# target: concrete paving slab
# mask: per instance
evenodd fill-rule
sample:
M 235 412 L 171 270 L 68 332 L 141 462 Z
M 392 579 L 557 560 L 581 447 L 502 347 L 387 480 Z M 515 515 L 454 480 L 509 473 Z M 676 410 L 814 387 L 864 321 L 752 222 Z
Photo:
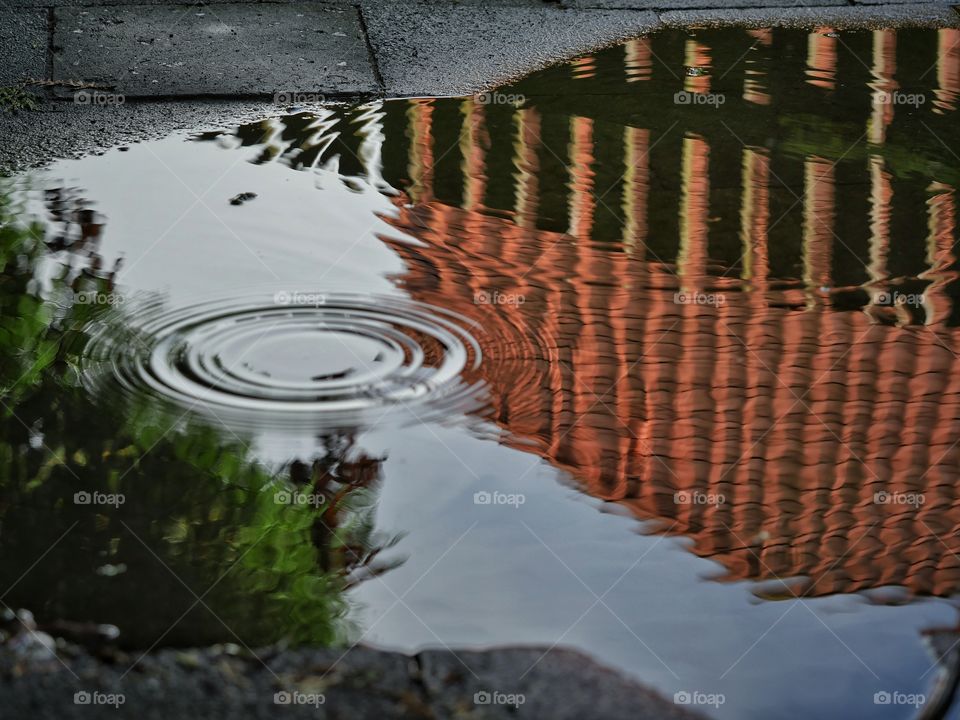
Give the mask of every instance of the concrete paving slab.
M 511 79 L 554 62 L 653 30 L 660 24 L 655 13 L 639 11 L 575 11 L 544 3 L 537 6 L 482 5 L 478 4 L 449 5 L 417 0 L 400 3 L 378 0 L 362 0 L 361 7 L 371 43 L 388 96 L 449 95 L 468 94 Z
M 247 3 L 268 2 L 281 2 L 285 0 L 172 0 L 122 0 L 2 0 L 4 7 L 16 8 L 25 7 L 76 7 L 134 5 L 159 5 L 182 4 L 196 5 L 213 4 L 225 4 L 241 2 Z
M 5 9 L 0 9 L 0 86 L 8 86 L 28 78 L 44 78 L 46 73 L 46 51 L 48 43 L 48 11 L 40 9 Z
M 669 27 L 735 25 L 809 27 L 813 25 L 827 25 L 840 28 L 869 28 L 899 26 L 960 26 L 960 16 L 950 7 L 929 3 L 919 4 L 908 4 L 877 6 L 829 7 L 809 7 L 786 9 L 727 10 L 723 9 L 666 11 L 660 14 L 661 21 Z
M 125 5 L 224 5 L 270 3 L 316 2 L 316 0 L 2 0 L 0 7 L 9 8 L 34 7 L 97 7 Z M 430 2 L 448 5 L 507 5 L 518 7 L 533 5 L 542 5 L 549 2 L 555 2 L 559 0 L 425 0 Z M 352 0 L 349 4 L 356 5 Z M 394 0 L 399 3 L 403 0 Z
M 956 0 L 854 0 L 854 5 L 869 5 L 910 4 L 932 3 L 942 5 L 956 5 Z
M 622 9 L 645 10 L 698 9 L 706 8 L 727 9 L 765 7 L 800 7 L 801 3 L 797 0 L 561 0 L 561 6 L 576 9 Z M 847 0 L 817 0 L 817 6 L 848 6 Z M 920 0 L 932 2 L 937 0 Z M 916 0 L 905 0 L 910 3 Z
M 346 3 L 324 5 L 313 2 L 284 4 L 228 4 L 200 7 L 188 5 L 56 8 L 53 78 L 103 83 L 126 97 L 191 96 L 269 96 L 285 92 L 311 93 L 329 96 L 378 92 L 378 88 L 356 9 Z
M 284 3 L 290 0 L 2 0 L 2 7 L 8 8 L 31 7 L 84 7 L 109 6 L 154 5 L 187 4 L 194 5 L 252 3 Z M 501 5 L 520 6 L 541 5 L 547 2 L 555 2 L 559 0 L 427 0 L 434 3 L 457 6 L 466 4 Z M 335 4 L 338 0 L 310 0 L 314 4 Z M 399 3 L 403 0 L 394 0 Z

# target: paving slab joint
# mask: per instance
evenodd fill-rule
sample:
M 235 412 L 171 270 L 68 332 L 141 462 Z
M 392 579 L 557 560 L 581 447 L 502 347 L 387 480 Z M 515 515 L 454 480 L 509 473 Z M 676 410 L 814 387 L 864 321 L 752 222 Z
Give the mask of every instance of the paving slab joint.
M 358 1 L 352 4 L 357 13 L 360 26 L 374 78 L 379 88 L 381 95 L 385 96 L 386 92 L 386 84 L 381 73 L 377 56 L 372 44 L 362 6 Z

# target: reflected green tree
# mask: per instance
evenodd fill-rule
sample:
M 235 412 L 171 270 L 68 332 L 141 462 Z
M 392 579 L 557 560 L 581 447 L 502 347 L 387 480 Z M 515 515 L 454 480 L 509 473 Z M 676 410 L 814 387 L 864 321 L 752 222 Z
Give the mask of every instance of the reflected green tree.
M 17 221 L 20 212 L 6 192 L 0 192 L 0 382 L 0 554 L 0 585 L 4 603 L 30 607 L 42 623 L 62 619 L 113 623 L 121 628 L 121 642 L 130 647 L 238 642 L 251 646 L 277 642 L 332 644 L 350 639 L 348 588 L 393 566 L 379 554 L 398 539 L 377 533 L 373 521 L 382 460 L 357 451 L 354 438 L 345 432 L 320 438 L 316 456 L 281 468 L 269 468 L 255 458 L 246 440 L 188 416 L 178 417 L 141 398 L 95 398 L 79 384 L 79 361 L 87 340 L 84 328 L 94 321 L 122 319 L 122 306 L 83 301 L 93 293 L 112 294 L 116 266 L 106 270 L 98 251 L 101 223 L 82 202 L 55 191 L 45 198 L 55 231 Z M 88 497 L 107 502 L 83 504 Z

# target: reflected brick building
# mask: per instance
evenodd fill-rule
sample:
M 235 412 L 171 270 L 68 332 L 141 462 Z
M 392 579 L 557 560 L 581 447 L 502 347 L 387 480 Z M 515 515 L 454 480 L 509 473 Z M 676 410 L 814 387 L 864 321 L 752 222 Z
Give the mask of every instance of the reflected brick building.
M 721 563 L 729 579 L 795 579 L 794 589 L 816 595 L 902 584 L 917 594 L 949 595 L 960 589 L 960 334 L 949 318 L 954 304 L 948 292 L 956 277 L 956 192 L 934 177 L 919 213 L 927 232 L 912 239 L 925 253 L 915 308 L 889 301 L 900 286 L 890 282 L 891 218 L 897 211 L 894 181 L 880 152 L 860 163 L 863 183 L 838 187 L 838 175 L 850 175 L 838 162 L 812 154 L 797 160 L 801 268 L 797 278 L 776 277 L 771 268 L 774 185 L 779 185 L 769 152 L 751 145 L 740 149 L 737 202 L 738 237 L 742 256 L 733 273 L 711 254 L 712 176 L 729 183 L 729 173 L 712 165 L 713 144 L 697 133 L 681 134 L 677 253 L 667 263 L 650 251 L 651 134 L 657 130 L 623 126 L 621 166 L 627 170 L 615 198 L 596 182 L 601 153 L 591 117 L 568 117 L 565 233 L 538 228 L 542 115 L 533 107 L 513 112 L 513 177 L 493 176 L 485 107 L 464 103 L 465 140 L 456 149 L 465 181 L 460 206 L 437 201 L 434 185 L 439 143 L 433 135 L 434 104 L 414 101 L 408 106 L 410 192 L 398 200 L 399 216 L 389 221 L 424 245 L 383 238 L 407 263 L 399 282 L 413 297 L 479 321 L 484 355 L 498 362 L 482 365 L 504 444 L 529 452 L 570 473 L 585 493 L 624 505 L 658 530 L 691 537 L 693 552 Z M 854 219 L 866 229 L 862 283 L 837 285 L 835 255 L 846 251 L 842 224 L 857 193 L 868 214 Z M 815 87 L 829 91 L 835 86 L 836 39 L 811 33 L 807 73 Z M 622 245 L 614 249 L 594 236 L 598 215 L 611 203 L 622 212 Z M 880 30 L 874 37 L 878 75 L 890 75 L 895 33 Z M 874 103 L 868 121 L 878 143 L 894 118 L 891 105 Z M 484 203 L 489 184 L 512 185 L 515 204 L 507 211 Z M 755 73 L 746 77 L 745 101 L 767 102 Z M 691 63 L 702 61 L 710 49 L 690 40 L 686 51 Z M 627 64 L 643 65 L 644 47 L 627 45 Z M 957 70 L 955 58 L 942 61 L 941 80 Z M 856 307 L 844 308 L 837 297 L 860 297 Z M 894 83 L 879 81 L 875 92 L 890 92 Z M 573 71 L 581 76 L 591 65 L 581 62 Z
M 331 114 L 294 133 L 281 127 L 263 157 L 288 157 L 295 167 L 314 167 L 336 152 L 342 175 L 402 189 L 390 224 L 419 243 L 384 237 L 408 268 L 396 281 L 417 300 L 452 310 L 479 323 L 484 377 L 502 442 L 566 470 L 585 493 L 624 505 L 654 530 L 690 537 L 692 551 L 721 563 L 729 579 L 797 579 L 794 589 L 816 595 L 902 584 L 916 594 L 950 595 L 960 589 L 960 352 L 956 243 L 957 179 L 933 137 L 921 148 L 907 112 L 888 101 L 898 84 L 898 45 L 933 67 L 927 127 L 950 133 L 960 92 L 960 30 L 874 31 L 838 39 L 824 28 L 808 34 L 784 30 L 744 30 L 741 47 L 711 47 L 710 35 L 657 34 L 570 64 L 564 83 L 592 79 L 597 95 L 566 96 L 563 82 L 516 86 L 530 95 L 522 108 L 479 104 L 469 99 L 388 103 L 347 118 Z M 872 61 L 870 81 L 846 91 L 858 106 L 831 117 L 844 72 L 863 71 L 848 55 L 852 47 Z M 676 91 L 727 93 L 721 109 L 670 108 L 669 97 Z M 666 57 L 694 70 L 657 84 Z M 782 43 L 806 49 L 799 68 L 779 55 Z M 926 178 L 911 163 L 915 156 L 944 173 Z M 746 58 L 721 76 L 701 70 Z M 626 101 L 648 82 L 650 100 Z

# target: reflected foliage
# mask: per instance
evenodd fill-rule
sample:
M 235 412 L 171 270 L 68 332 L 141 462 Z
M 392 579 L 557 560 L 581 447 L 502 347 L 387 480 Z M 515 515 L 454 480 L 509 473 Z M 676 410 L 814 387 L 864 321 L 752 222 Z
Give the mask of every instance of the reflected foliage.
M 345 640 L 349 633 L 347 588 L 392 566 L 377 556 L 397 539 L 378 535 L 372 522 L 382 460 L 356 451 L 351 435 L 322 437 L 312 461 L 274 470 L 259 463 L 244 440 L 188 418 L 177 419 L 142 401 L 107 407 L 87 395 L 77 381 L 78 362 L 86 340 L 83 328 L 108 317 L 113 324 L 122 308 L 89 298 L 110 296 L 117 265 L 106 271 L 96 249 L 102 224 L 82 200 L 62 190 L 47 193 L 47 207 L 54 222 L 47 228 L 20 224 L 7 193 L 0 195 L 0 319 L 0 359 L 3 412 L 0 416 L 0 586 L 10 588 L 5 603 L 31 607 L 42 623 L 65 619 L 114 623 L 121 628 L 121 644 L 132 647 L 238 642 L 252 646 L 282 640 L 327 644 Z M 297 495 L 312 494 L 312 503 L 296 502 Z

